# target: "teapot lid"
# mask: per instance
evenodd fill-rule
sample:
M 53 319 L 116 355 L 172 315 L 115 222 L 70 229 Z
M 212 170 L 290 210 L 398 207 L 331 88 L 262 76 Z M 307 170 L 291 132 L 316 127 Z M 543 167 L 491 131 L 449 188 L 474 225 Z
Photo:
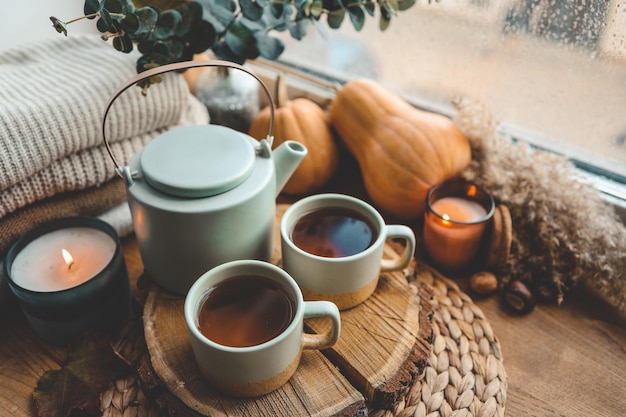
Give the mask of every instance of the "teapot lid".
M 166 132 L 149 143 L 144 149 L 140 158 L 140 167 L 146 182 L 152 187 L 162 192 L 179 197 L 188 197 L 197 198 L 213 196 L 231 190 L 243 182 L 251 174 L 255 159 L 255 149 L 249 137 L 232 129 L 216 125 L 198 125 L 181 127 Z

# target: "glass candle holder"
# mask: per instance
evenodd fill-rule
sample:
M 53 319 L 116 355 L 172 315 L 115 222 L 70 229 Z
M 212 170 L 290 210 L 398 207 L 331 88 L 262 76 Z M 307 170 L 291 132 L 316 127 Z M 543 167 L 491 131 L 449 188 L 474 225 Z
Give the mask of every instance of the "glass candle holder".
M 196 81 L 196 96 L 207 108 L 211 123 L 232 128 L 243 133 L 247 133 L 252 121 L 259 111 L 260 102 L 258 82 L 247 73 L 239 71 L 232 71 L 226 67 L 217 67 L 213 70 L 205 70 L 198 77 Z
M 38 336 L 48 343 L 64 345 L 73 338 L 86 331 L 112 331 L 129 313 L 131 301 L 131 288 L 118 234 L 109 223 L 90 217 L 68 217 L 45 223 L 21 236 L 8 250 L 4 264 L 5 274 L 10 289 L 18 301 L 30 326 Z
M 447 181 L 430 189 L 427 195 L 423 237 L 426 251 L 433 262 L 441 268 L 450 271 L 460 271 L 471 266 L 478 254 L 486 225 L 493 215 L 495 208 L 495 204 L 491 195 L 473 183 L 459 179 Z

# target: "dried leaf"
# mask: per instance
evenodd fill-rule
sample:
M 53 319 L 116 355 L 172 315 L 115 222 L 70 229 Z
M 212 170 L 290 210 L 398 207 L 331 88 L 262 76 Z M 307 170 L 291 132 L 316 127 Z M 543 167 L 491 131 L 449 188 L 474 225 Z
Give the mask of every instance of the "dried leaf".
M 80 413 L 89 415 L 98 415 L 100 411 L 100 394 L 114 379 L 129 372 L 128 366 L 115 354 L 107 337 L 103 334 L 85 334 L 68 348 L 68 362 L 61 370 L 46 371 L 39 380 L 33 395 L 38 411 L 38 417 L 66 417 Z

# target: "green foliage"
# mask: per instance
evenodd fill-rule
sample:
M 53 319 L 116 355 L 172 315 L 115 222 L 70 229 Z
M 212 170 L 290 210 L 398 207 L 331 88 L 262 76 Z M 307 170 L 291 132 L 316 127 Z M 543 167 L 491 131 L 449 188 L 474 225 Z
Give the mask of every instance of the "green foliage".
M 318 23 L 325 15 L 328 26 L 333 29 L 341 27 L 347 15 L 355 30 L 360 31 L 363 27 L 367 16 L 374 17 L 377 10 L 380 16 L 379 28 L 384 31 L 389 25 L 392 17 L 399 11 L 405 10 L 415 4 L 415 0 L 199 0 L 192 1 L 174 0 L 84 0 L 84 16 L 67 22 L 51 17 L 54 29 L 67 36 L 67 25 L 79 19 L 96 19 L 96 26 L 105 40 L 112 39 L 114 48 L 125 53 L 132 51 L 135 44 L 142 55 L 137 62 L 137 72 L 160 65 L 192 59 L 192 55 L 211 49 L 218 58 L 240 63 L 261 56 L 268 59 L 277 59 L 285 48 L 281 40 L 271 35 L 272 31 L 282 32 L 287 30 L 294 39 L 300 40 L 305 37 L 310 22 Z

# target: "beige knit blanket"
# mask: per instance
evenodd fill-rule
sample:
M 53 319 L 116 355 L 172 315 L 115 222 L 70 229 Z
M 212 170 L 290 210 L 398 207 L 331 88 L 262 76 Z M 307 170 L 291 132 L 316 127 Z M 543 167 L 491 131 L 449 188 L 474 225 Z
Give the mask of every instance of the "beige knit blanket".
M 125 81 L 136 74 L 135 63 L 138 55 L 121 53 L 95 35 L 60 37 L 10 50 L 0 55 L 0 218 L 31 203 L 68 191 L 81 190 L 102 184 L 115 176 L 115 167 L 104 146 L 100 128 L 105 107 L 115 90 Z M 107 136 L 119 161 L 124 164 L 149 141 L 167 129 L 177 125 L 208 123 L 207 111 L 190 93 L 182 77 L 177 74 L 166 74 L 162 83 L 150 87 L 147 96 L 143 96 L 139 88 L 131 88 L 115 102 L 107 123 Z

